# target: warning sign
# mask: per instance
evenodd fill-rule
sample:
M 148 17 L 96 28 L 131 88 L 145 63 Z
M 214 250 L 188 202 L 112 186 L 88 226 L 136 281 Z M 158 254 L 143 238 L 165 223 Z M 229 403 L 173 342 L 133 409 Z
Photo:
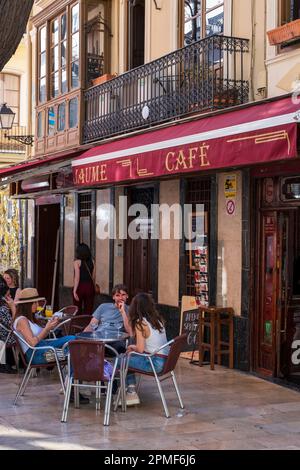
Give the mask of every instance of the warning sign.
M 235 214 L 236 206 L 236 205 L 235 201 L 231 200 L 228 200 L 226 204 L 226 208 L 227 214 L 231 216 Z
M 231 174 L 226 176 L 224 184 L 224 188 L 225 198 L 228 199 L 233 199 L 236 197 L 237 191 L 237 178 L 235 174 Z

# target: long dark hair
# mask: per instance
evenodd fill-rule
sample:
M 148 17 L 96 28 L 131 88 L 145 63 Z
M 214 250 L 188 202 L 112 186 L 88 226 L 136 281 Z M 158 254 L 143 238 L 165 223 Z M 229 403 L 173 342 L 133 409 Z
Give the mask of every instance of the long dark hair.
M 15 285 L 16 288 L 19 288 L 19 278 L 18 271 L 16 269 L 12 268 L 8 269 L 3 273 L 9 275 Z
M 138 293 L 133 299 L 129 308 L 129 320 L 134 332 L 136 328 L 143 332 L 143 318 L 145 318 L 155 330 L 162 332 L 164 325 L 164 320 L 156 308 L 152 298 L 149 294 L 145 293 Z
M 32 306 L 33 302 L 30 302 L 26 303 L 21 303 L 16 305 L 16 311 L 15 318 L 22 316 L 26 317 L 29 320 L 33 323 L 34 323 L 38 324 L 32 312 Z
M 84 243 L 81 243 L 77 246 L 76 251 L 76 259 L 78 259 L 84 261 L 92 261 L 92 255 L 89 246 Z

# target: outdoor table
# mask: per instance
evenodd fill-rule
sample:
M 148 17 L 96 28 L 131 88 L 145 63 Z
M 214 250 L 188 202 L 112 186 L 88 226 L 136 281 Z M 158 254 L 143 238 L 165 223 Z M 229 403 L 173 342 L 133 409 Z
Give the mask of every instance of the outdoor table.
M 93 332 L 81 332 L 76 335 L 77 338 L 83 340 L 89 340 L 101 342 L 110 344 L 114 342 L 125 341 L 129 338 L 129 334 L 125 332 L 116 332 L 112 330 L 108 329 L 100 329 Z M 126 386 L 125 381 L 126 359 L 126 354 L 118 354 L 120 362 L 120 388 L 121 394 L 122 412 L 126 412 Z

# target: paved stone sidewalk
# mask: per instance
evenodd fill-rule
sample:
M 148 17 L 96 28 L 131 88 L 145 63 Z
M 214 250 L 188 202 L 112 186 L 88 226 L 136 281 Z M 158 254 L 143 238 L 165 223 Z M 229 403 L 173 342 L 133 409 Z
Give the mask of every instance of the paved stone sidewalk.
M 21 376 L 0 374 L 0 449 L 124 449 L 169 450 L 180 449 L 184 450 L 209 449 L 300 449 L 300 392 L 286 388 L 241 372 L 218 367 L 212 372 L 207 365 L 202 368 L 190 365 L 187 360 L 181 360 L 177 372 L 177 376 L 186 408 L 183 413 L 179 410 L 174 391 L 168 383 L 163 383 L 171 414 L 170 420 L 165 418 L 154 380 L 148 379 L 143 380 L 140 392 L 141 405 L 129 408 L 126 414 L 119 412 L 111 414 L 111 425 L 107 427 L 102 426 L 103 410 L 97 415 L 94 406 L 94 401 L 76 411 L 71 404 L 67 424 L 60 423 L 63 402 L 63 396 L 59 394 L 59 383 L 56 375 L 45 371 L 37 378 L 31 378 L 25 395 L 15 408 L 12 404 Z

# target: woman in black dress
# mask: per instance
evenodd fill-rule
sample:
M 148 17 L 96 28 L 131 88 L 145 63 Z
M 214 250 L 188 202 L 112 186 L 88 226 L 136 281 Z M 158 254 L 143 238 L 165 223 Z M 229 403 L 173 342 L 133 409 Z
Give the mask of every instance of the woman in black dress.
M 82 243 L 78 245 L 76 252 L 76 258 L 74 262 L 74 277 L 73 298 L 74 304 L 78 306 L 78 315 L 86 314 L 87 315 L 91 315 L 93 311 L 95 292 L 95 268 L 90 249 L 86 244 Z

